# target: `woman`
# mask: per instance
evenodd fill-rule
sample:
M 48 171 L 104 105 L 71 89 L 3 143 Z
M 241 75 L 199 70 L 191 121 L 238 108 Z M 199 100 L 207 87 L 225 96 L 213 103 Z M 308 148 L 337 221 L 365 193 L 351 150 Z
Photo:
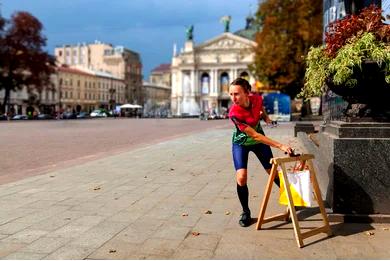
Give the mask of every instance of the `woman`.
M 271 122 L 263 107 L 263 101 L 261 96 L 250 93 L 251 87 L 248 81 L 242 78 L 238 78 L 230 84 L 229 94 L 233 104 L 230 109 L 229 116 L 236 128 L 233 134 L 232 145 L 232 151 L 234 164 L 236 172 L 237 188 L 238 196 L 243 209 L 239 222 L 241 226 L 245 227 L 251 225 L 251 219 L 250 210 L 248 204 L 248 200 L 249 194 L 247 184 L 247 171 L 248 155 L 250 151 L 254 152 L 266 171 L 270 174 L 271 168 L 270 160 L 273 156 L 270 146 L 277 148 L 289 154 L 293 154 L 293 149 L 286 145 L 284 145 L 265 136 L 260 124 L 261 117 L 268 123 Z M 275 178 L 275 182 L 279 187 L 279 180 Z

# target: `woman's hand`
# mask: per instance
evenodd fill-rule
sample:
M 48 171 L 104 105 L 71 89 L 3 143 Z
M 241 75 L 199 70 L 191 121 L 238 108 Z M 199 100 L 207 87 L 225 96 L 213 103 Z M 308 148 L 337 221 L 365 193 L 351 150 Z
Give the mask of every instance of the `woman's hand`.
M 294 153 L 293 147 L 292 149 L 290 146 L 289 146 L 281 144 L 279 147 L 279 149 L 285 152 L 290 155 Z

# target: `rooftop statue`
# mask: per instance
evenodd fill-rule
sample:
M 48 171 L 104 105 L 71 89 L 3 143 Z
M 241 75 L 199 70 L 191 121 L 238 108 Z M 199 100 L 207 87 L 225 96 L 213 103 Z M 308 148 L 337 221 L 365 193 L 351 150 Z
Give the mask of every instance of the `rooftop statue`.
M 229 32 L 230 30 L 230 26 L 231 16 L 223 16 L 223 18 L 222 16 L 220 20 L 224 25 L 224 32 Z
M 189 41 L 193 40 L 193 33 L 194 27 L 195 26 L 191 25 L 190 26 L 186 28 L 186 40 Z

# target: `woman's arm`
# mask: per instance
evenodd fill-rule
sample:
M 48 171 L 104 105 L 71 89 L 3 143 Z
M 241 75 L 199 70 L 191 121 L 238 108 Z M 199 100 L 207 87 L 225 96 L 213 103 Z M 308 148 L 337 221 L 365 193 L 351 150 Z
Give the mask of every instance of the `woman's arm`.
M 284 145 L 265 136 L 255 131 L 252 127 L 248 126 L 242 131 L 247 134 L 247 135 L 251 137 L 255 140 L 265 144 L 279 149 L 283 151 L 289 153 L 287 154 L 291 154 L 293 153 L 293 149 L 290 147 L 286 145 Z
M 266 112 L 265 108 L 263 105 L 261 112 L 262 119 L 268 124 L 271 124 L 272 122 L 272 120 L 271 120 Z

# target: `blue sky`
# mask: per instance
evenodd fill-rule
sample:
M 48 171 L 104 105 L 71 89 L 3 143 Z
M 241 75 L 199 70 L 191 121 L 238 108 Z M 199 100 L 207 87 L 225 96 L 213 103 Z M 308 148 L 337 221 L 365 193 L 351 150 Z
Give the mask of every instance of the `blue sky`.
M 52 54 L 56 45 L 90 42 L 97 40 L 115 45 L 122 45 L 141 54 L 144 78 L 148 76 L 151 69 L 162 63 L 171 63 L 173 44 L 177 42 L 178 50 L 184 45 L 185 37 L 185 27 L 194 24 L 194 42 L 198 44 L 216 36 L 223 32 L 223 25 L 220 21 L 220 17 L 227 15 L 233 16 L 230 28 L 232 32 L 241 29 L 245 26 L 245 18 L 250 12 L 255 13 L 259 0 L 127 0 L 4 0 L 0 0 L 2 17 L 9 18 L 12 13 L 21 10 L 30 12 L 44 24 L 44 33 L 47 38 L 47 50 Z

